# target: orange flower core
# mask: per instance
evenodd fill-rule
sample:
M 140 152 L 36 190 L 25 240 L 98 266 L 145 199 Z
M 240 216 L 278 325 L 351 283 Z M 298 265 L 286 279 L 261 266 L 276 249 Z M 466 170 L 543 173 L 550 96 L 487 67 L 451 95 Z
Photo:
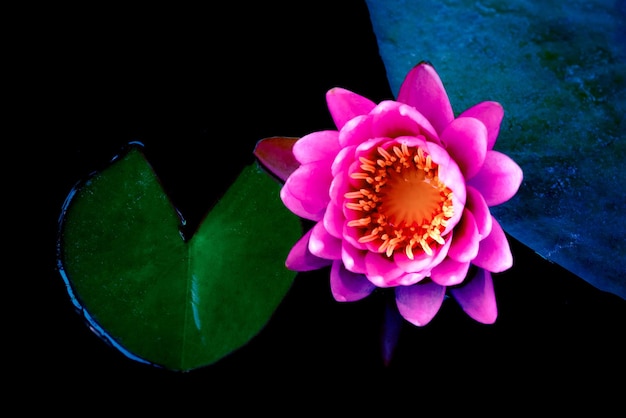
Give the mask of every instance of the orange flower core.
M 436 245 L 446 243 L 441 235 L 454 213 L 451 190 L 439 180 L 438 166 L 422 148 L 408 146 L 404 144 L 391 146 L 386 149 L 379 147 L 371 153 L 370 158 L 360 157 L 360 170 L 351 174 L 352 179 L 359 180 L 360 186 L 345 194 L 347 209 L 355 212 L 355 219 L 348 221 L 348 226 L 359 229 L 359 243 L 375 242 L 378 246 L 378 251 L 391 257 L 395 251 L 404 251 L 408 258 L 414 259 L 415 250 L 422 251 L 431 256 Z

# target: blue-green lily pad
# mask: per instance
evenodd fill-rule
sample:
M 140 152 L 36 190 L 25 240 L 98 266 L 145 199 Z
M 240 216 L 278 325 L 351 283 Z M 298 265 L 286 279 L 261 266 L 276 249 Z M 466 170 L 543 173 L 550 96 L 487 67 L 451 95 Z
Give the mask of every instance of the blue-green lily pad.
M 60 219 L 58 247 L 58 267 L 74 304 L 83 314 L 94 331 L 132 359 L 172 370 L 185 371 L 212 364 L 249 342 L 267 323 L 293 283 L 296 274 L 285 268 L 284 261 L 291 247 L 303 233 L 300 221 L 285 208 L 279 197 L 279 185 L 256 164 L 245 167 L 226 193 L 208 213 L 189 240 L 182 233 L 184 219 L 172 204 L 139 146 L 131 146 L 124 155 L 113 160 L 108 167 L 76 185 L 67 198 Z

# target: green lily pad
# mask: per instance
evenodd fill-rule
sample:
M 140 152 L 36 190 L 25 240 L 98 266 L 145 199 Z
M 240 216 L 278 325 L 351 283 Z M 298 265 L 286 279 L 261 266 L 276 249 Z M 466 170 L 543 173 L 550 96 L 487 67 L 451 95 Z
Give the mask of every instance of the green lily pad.
M 256 164 L 246 166 L 226 193 L 208 213 L 191 238 L 186 240 L 181 231 L 184 221 L 165 193 L 156 175 L 139 147 L 133 146 L 122 156 L 112 161 L 109 167 L 78 184 L 69 194 L 61 214 L 58 245 L 58 266 L 74 304 L 83 314 L 95 332 L 132 359 L 172 370 L 186 371 L 214 363 L 247 343 L 265 326 L 293 283 L 296 274 L 286 269 L 284 261 L 291 247 L 303 233 L 300 221 L 285 208 L 279 197 L 279 185 Z

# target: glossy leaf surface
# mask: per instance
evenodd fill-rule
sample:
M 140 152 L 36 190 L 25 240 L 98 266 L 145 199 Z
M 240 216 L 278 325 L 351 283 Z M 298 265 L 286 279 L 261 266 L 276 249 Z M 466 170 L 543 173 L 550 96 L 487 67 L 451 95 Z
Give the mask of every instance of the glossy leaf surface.
M 209 212 L 192 237 L 186 242 L 181 233 L 183 221 L 162 188 L 161 183 L 139 148 L 132 148 L 123 156 L 113 161 L 109 167 L 77 185 L 67 198 L 60 221 L 58 248 L 59 269 L 74 303 L 83 313 L 94 331 L 133 359 L 169 369 L 185 371 L 211 364 L 245 344 L 264 327 L 292 284 L 296 274 L 285 268 L 284 261 L 292 245 L 303 233 L 299 220 L 288 212 L 279 199 L 279 185 L 255 164 L 246 167 L 219 202 Z

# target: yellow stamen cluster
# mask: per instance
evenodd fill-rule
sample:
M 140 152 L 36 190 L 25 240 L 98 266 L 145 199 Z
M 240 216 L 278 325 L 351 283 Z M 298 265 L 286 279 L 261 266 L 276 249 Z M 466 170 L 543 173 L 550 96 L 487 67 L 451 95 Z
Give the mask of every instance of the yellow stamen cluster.
M 441 235 L 454 213 L 451 190 L 438 179 L 438 166 L 422 148 L 412 147 L 402 144 L 387 148 L 378 147 L 368 158 L 360 157 L 360 170 L 351 174 L 352 178 L 359 181 L 361 187 L 345 194 L 347 208 L 358 213 L 356 219 L 349 221 L 348 226 L 359 229 L 359 243 L 375 242 L 378 246 L 378 251 L 391 257 L 395 251 L 402 251 L 412 260 L 416 251 L 422 251 L 432 256 L 434 245 L 446 243 Z

